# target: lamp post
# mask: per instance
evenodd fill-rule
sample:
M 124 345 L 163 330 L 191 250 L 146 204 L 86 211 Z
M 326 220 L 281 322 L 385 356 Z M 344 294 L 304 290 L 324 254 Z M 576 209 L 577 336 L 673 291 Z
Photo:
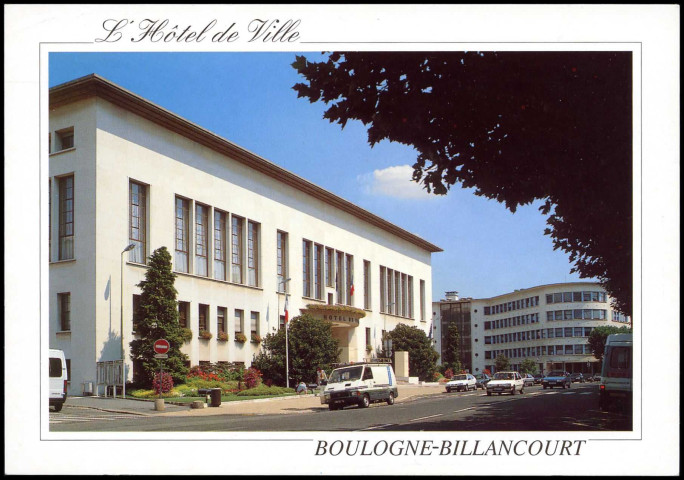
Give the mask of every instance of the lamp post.
M 125 384 L 126 380 L 125 365 L 124 342 L 123 303 L 123 275 L 124 253 L 125 253 L 135 248 L 136 244 L 130 243 L 121 253 L 121 272 L 120 279 L 121 283 L 120 296 L 120 309 L 121 313 L 120 322 L 121 349 L 122 365 L 122 398 L 125 398 Z
M 287 321 L 284 326 L 285 330 L 286 342 L 286 388 L 289 388 L 289 362 L 288 339 L 288 326 Z M 277 308 L 278 324 L 279 324 L 280 311 L 279 309 L 280 289 L 280 285 L 284 285 L 283 292 L 286 296 L 286 304 L 288 295 L 285 291 L 286 290 L 285 285 L 292 279 L 290 278 L 278 280 L 277 288 L 278 300 L 278 310 Z

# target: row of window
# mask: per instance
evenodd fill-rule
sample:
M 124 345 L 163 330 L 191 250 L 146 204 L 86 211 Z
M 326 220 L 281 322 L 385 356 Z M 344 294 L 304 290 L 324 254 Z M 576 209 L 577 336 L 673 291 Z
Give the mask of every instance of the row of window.
M 531 330 L 510 333 L 490 336 L 484 336 L 484 344 L 495 344 L 542 339 L 551 338 L 574 337 L 589 337 L 595 327 L 566 327 L 562 328 L 554 328 Z
M 539 305 L 539 298 L 540 297 L 536 296 L 526 298 L 508 302 L 491 306 L 484 306 L 484 315 L 492 315 L 510 311 L 533 307 Z
M 485 359 L 495 359 L 498 355 L 502 355 L 508 358 L 519 358 L 545 356 L 562 355 L 592 355 L 590 344 L 567 344 L 565 345 L 554 345 L 506 349 L 485 351 Z
M 380 297 L 381 301 L 380 310 L 381 312 L 408 318 L 414 318 L 413 291 L 413 277 L 395 270 L 380 265 Z M 422 296 L 421 299 L 421 312 L 423 301 Z
M 354 290 L 354 256 L 307 240 L 302 240 L 303 296 L 320 300 L 324 300 L 324 287 L 334 287 L 336 296 L 335 303 L 341 304 L 352 305 Z M 333 303 L 332 298 L 328 298 L 328 302 Z
M 598 309 L 576 309 L 572 310 L 565 310 L 547 311 L 547 321 L 555 321 L 579 319 L 590 320 L 606 320 L 606 310 Z
M 174 267 L 177 272 L 190 273 L 190 263 L 192 258 L 194 265 L 194 274 L 201 276 L 210 276 L 218 280 L 228 280 L 228 265 L 230 269 L 230 282 L 258 286 L 260 281 L 259 270 L 260 224 L 241 217 L 176 195 L 175 204 L 175 258 Z M 194 237 L 190 235 L 190 223 L 194 223 Z M 194 239 L 194 256 L 190 254 L 192 238 Z M 141 186 L 131 181 L 132 185 Z M 194 210 L 190 209 L 194 203 Z
M 539 323 L 539 312 L 535 313 L 518 316 L 506 318 L 497 320 L 485 321 L 484 326 L 484 330 L 497 329 L 529 324 Z
M 229 334 L 229 318 L 228 308 L 223 306 L 217 306 L 214 311 L 215 315 L 214 319 L 216 328 L 215 330 L 219 335 L 223 333 Z M 198 327 L 199 331 L 211 331 L 210 325 L 211 321 L 211 308 L 208 304 L 197 303 L 198 315 Z M 189 319 L 190 319 L 191 302 L 178 301 L 179 323 L 182 328 L 191 328 Z M 233 335 L 239 333 L 246 333 L 245 318 L 245 311 L 242 309 L 233 309 L 233 327 L 232 331 Z M 249 331 L 251 335 L 260 335 L 260 313 L 252 310 L 249 317 L 250 324 Z M 135 295 L 134 297 L 134 310 L 135 308 Z
M 606 293 L 598 291 L 584 291 L 582 292 L 559 292 L 551 294 L 546 294 L 546 304 L 575 302 L 599 302 L 606 303 Z

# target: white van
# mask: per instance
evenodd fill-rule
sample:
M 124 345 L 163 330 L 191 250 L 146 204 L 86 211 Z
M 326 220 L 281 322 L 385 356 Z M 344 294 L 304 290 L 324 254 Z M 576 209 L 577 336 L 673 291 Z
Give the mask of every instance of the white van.
M 66 400 L 67 396 L 67 387 L 68 377 L 65 357 L 63 351 L 55 349 L 49 349 L 49 405 L 54 407 L 57 412 L 61 411 L 62 407 Z
M 361 408 L 367 408 L 371 403 L 387 401 L 388 405 L 393 405 L 398 395 L 397 381 L 391 363 L 356 363 L 343 366 L 332 371 L 321 395 L 321 404 L 328 404 L 330 411 L 349 405 L 357 405 Z
M 633 338 L 632 334 L 612 334 L 607 336 L 604 352 L 600 386 L 599 409 L 607 410 L 614 405 L 629 409 L 631 409 L 632 397 L 632 352 Z

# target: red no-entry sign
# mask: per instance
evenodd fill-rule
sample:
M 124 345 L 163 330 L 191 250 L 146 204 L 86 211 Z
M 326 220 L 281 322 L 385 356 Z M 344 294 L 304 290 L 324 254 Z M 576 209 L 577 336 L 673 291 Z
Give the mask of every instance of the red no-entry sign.
M 159 339 L 154 342 L 154 352 L 158 354 L 167 354 L 170 348 L 170 345 L 168 341 L 164 339 Z

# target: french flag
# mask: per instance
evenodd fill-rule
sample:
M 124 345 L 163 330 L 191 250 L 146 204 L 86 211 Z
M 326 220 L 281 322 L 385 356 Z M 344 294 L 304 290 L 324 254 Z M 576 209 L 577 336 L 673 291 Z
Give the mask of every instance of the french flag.
M 350 292 L 350 296 L 353 296 L 354 294 L 354 279 L 353 274 L 351 278 Z
M 284 320 L 285 324 L 287 324 L 289 319 L 288 302 L 288 295 L 286 295 L 286 298 L 284 308 L 285 319 Z

